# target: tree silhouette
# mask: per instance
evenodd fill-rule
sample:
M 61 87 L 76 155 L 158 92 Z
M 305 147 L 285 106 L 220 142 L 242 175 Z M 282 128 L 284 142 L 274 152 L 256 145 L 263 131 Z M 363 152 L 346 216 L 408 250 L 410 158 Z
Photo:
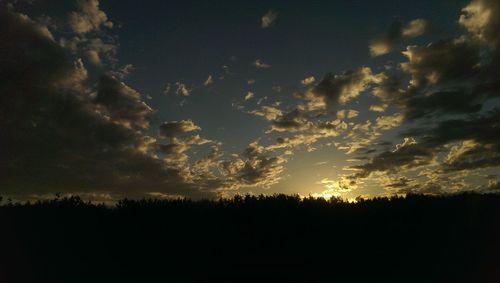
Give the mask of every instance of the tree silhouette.
M 22 203 L 7 202 L 0 205 L 0 214 L 2 250 L 0 254 L 0 282 L 93 282 L 97 281 L 122 282 L 259 282 L 263 281 L 282 282 L 500 282 L 500 195 L 460 194 L 435 197 L 419 195 L 400 197 L 366 199 L 358 198 L 356 203 L 346 202 L 339 198 L 323 199 L 293 195 L 255 196 L 249 195 L 211 201 L 141 199 L 137 200 L 123 199 L 112 206 L 86 201 L 77 196 L 66 197 Z

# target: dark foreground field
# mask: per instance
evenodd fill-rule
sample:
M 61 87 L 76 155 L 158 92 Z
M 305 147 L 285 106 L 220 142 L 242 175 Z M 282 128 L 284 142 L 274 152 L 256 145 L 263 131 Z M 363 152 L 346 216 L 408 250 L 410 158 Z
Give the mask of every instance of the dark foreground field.
M 352 282 L 500 282 L 500 196 L 466 194 L 444 197 L 411 196 L 404 198 L 367 200 L 352 205 L 338 200 L 325 201 L 285 196 L 237 198 L 218 202 L 164 201 L 122 201 L 115 208 L 88 204 L 76 198 L 22 205 L 4 203 L 0 208 L 1 237 L 0 266 L 0 282 L 222 282 Z

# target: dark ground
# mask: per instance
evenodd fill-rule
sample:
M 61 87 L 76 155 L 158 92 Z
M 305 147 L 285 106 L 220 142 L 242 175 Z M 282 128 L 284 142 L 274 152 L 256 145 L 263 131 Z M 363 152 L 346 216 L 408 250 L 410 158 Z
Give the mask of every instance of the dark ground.
M 445 197 L 410 196 L 402 198 L 367 200 L 352 205 L 335 199 L 330 201 L 307 199 L 280 195 L 272 197 L 241 197 L 217 202 L 165 201 L 122 201 L 114 208 L 86 203 L 77 198 L 54 200 L 40 203 L 19 205 L 4 202 L 0 209 L 0 282 L 223 282 L 500 282 L 500 195 L 465 194 Z

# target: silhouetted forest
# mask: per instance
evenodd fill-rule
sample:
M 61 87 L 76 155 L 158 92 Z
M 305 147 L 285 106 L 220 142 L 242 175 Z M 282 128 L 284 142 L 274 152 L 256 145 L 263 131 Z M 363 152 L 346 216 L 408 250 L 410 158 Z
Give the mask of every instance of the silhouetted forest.
M 0 210 L 1 235 L 0 266 L 0 282 L 264 282 L 353 282 L 500 282 L 500 195 L 461 194 L 437 197 L 411 195 L 406 197 L 380 198 L 349 203 L 335 198 L 328 200 L 281 195 L 269 196 L 243 196 L 215 201 L 169 200 L 122 200 L 113 207 L 86 202 L 77 197 L 65 198 L 20 204 L 3 201 Z

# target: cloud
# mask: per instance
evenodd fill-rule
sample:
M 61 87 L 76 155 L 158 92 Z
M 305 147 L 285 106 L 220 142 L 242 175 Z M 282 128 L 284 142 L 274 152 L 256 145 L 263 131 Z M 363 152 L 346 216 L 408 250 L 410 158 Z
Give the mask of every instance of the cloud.
M 255 95 L 252 91 L 248 91 L 244 98 L 245 101 L 247 101 L 253 98 Z
M 394 179 L 392 178 L 388 179 L 390 180 L 389 183 L 385 184 L 385 188 L 393 189 L 397 189 L 399 190 L 403 188 L 407 188 L 413 185 L 414 185 L 415 181 L 404 176 L 402 176 Z
M 329 109 L 339 104 L 344 104 L 356 97 L 367 88 L 368 84 L 375 80 L 370 68 L 366 67 L 362 67 L 357 69 L 345 72 L 341 74 L 328 74 L 316 85 L 302 96 L 309 101 L 309 107 L 312 109 Z
M 284 169 L 284 163 L 286 163 L 286 159 L 282 156 L 266 156 L 263 152 L 263 147 L 254 142 L 248 146 L 244 153 L 244 158 L 239 158 L 221 163 L 220 168 L 224 174 L 228 177 L 226 181 L 226 186 L 233 188 L 248 187 L 260 187 L 267 188 L 274 184 L 278 183 L 281 179 L 281 174 Z
M 310 145 L 314 143 L 319 140 L 319 135 L 312 135 L 301 134 L 291 137 L 287 137 L 283 138 L 281 137 L 276 139 L 276 143 L 270 145 L 265 148 L 265 149 L 269 151 L 273 151 L 279 149 L 289 148 L 290 149 L 303 145 Z
M 387 105 L 370 105 L 369 110 L 375 112 L 385 112 L 387 108 Z
M 351 189 L 345 184 L 344 184 L 342 180 L 332 180 L 328 178 L 324 178 L 321 180 L 316 182 L 315 184 L 322 185 L 327 189 L 325 190 L 320 193 L 313 194 L 310 196 L 315 197 L 329 199 L 333 197 L 337 197 L 341 196 L 341 193 L 345 193 L 351 191 Z
M 343 131 L 347 129 L 348 125 L 344 121 L 337 119 L 336 120 L 330 121 L 320 122 L 314 123 L 310 130 L 312 133 L 319 134 L 323 137 L 330 137 L 337 136 Z
M 402 144 L 398 144 L 393 151 L 386 151 L 379 154 L 374 157 L 368 163 L 351 167 L 360 171 L 353 176 L 356 178 L 365 178 L 374 172 L 383 172 L 396 173 L 400 171 L 430 164 L 434 156 L 434 152 L 430 149 L 417 143 L 413 138 L 405 138 Z
M 87 52 L 87 57 L 89 61 L 90 62 L 94 65 L 98 66 L 102 65 L 102 63 L 98 52 L 94 50 L 90 50 L 88 51 Z
M 182 96 L 189 96 L 191 93 L 191 89 L 188 88 L 185 84 L 180 82 L 176 82 L 175 84 L 177 88 L 176 90 L 176 94 Z
M 469 78 L 475 74 L 477 64 L 479 60 L 479 46 L 473 41 L 466 40 L 464 37 L 452 40 L 442 41 L 424 46 L 410 46 L 402 53 L 407 57 L 408 61 L 400 64 L 403 71 L 411 75 L 411 80 L 410 85 L 413 87 L 419 87 L 447 82 L 453 82 L 458 83 Z
M 214 83 L 212 76 L 213 75 L 209 75 L 207 79 L 205 80 L 203 84 L 204 86 L 208 86 Z
M 379 112 L 385 111 L 389 105 L 392 105 L 403 108 L 407 93 L 406 91 L 407 87 L 402 84 L 404 79 L 401 74 L 397 74 L 386 72 L 384 72 L 377 75 L 376 83 L 372 89 L 372 93 L 375 97 L 379 98 L 382 102 L 381 108 L 384 110 Z
M 23 195 L 42 195 L 49 192 L 78 193 L 115 199 L 120 196 L 140 197 L 150 195 L 166 197 L 173 196 L 213 197 L 230 190 L 248 187 L 268 187 L 280 181 L 289 155 L 296 149 L 314 150 L 316 146 L 331 145 L 354 156 L 346 161 L 357 162 L 345 169 L 358 171 L 349 177 L 361 187 L 364 178 L 369 178 L 390 192 L 405 193 L 415 192 L 440 193 L 468 188 L 467 180 L 500 167 L 499 110 L 495 101 L 499 97 L 500 77 L 499 5 L 496 1 L 474 0 L 464 8 L 458 23 L 464 28 L 464 35 L 419 46 L 413 45 L 405 48 L 402 62 L 388 62 L 382 72 L 375 74 L 367 66 L 336 74 L 328 74 L 318 83 L 313 75 L 302 80 L 296 102 L 282 106 L 278 103 L 260 107 L 268 97 L 258 99 L 259 108 L 247 113 L 262 117 L 269 122 L 264 144 L 251 143 L 241 155 L 225 155 L 218 142 L 193 133 L 202 129 L 190 119 L 162 123 L 156 132 L 151 127 L 154 111 L 144 100 L 140 92 L 122 82 L 134 66 L 118 64 L 117 56 L 118 46 L 117 37 L 107 34 L 113 25 L 99 6 L 99 1 L 78 1 L 78 11 L 69 14 L 69 30 L 8 10 L 0 10 L 0 62 L 0 93 L 6 93 L 0 105 L 2 137 L 0 144 L 0 193 Z M 395 50 L 405 38 L 413 38 L 425 33 L 426 21 L 418 19 L 405 24 L 395 20 L 387 33 L 374 39 L 370 47 L 374 57 Z M 194 87 L 179 82 L 166 86 L 164 93 L 174 92 L 183 97 L 190 95 Z M 408 138 L 391 149 L 379 139 L 399 135 Z M 340 109 L 339 105 L 354 104 L 362 93 L 371 93 L 370 101 L 361 101 L 352 109 Z M 259 69 L 272 67 L 258 58 L 252 65 Z M 368 110 L 384 114 L 364 116 L 357 111 Z M 283 94 L 274 94 L 284 96 L 288 88 L 275 87 Z M 210 74 L 204 85 L 211 85 L 214 79 Z M 248 100 L 255 98 L 252 90 L 243 99 Z M 335 185 L 330 179 L 323 183 L 329 186 Z M 319 145 L 320 140 L 328 138 L 327 143 Z M 271 26 L 277 14 L 266 26 Z M 247 80 L 250 86 L 256 80 Z M 488 185 L 476 185 L 484 189 Z
M 309 76 L 311 77 L 308 77 L 302 80 L 301 83 L 301 84 L 306 86 L 311 84 L 315 82 L 316 80 L 314 76 Z
M 493 44 L 499 43 L 498 32 L 498 28 L 500 25 L 500 4 L 498 1 L 490 0 L 474 0 L 462 9 L 463 13 L 459 19 L 459 23 L 463 26 L 470 32 L 476 35 L 481 39 Z
M 140 93 L 109 75 L 104 75 L 95 83 L 91 82 L 82 60 L 68 60 L 68 53 L 51 38 L 40 25 L 23 15 L 3 10 L 0 14 L 0 32 L 4 40 L 0 41 L 1 55 L 0 76 L 3 82 L 0 86 L 0 92 L 10 94 L 4 97 L 0 106 L 2 135 L 0 148 L 2 159 L 0 166 L 0 185 L 2 194 L 20 198 L 57 192 L 110 197 L 114 199 L 122 197 L 140 197 L 150 192 L 158 192 L 167 195 L 180 195 L 194 197 L 215 197 L 218 185 L 189 173 L 189 169 L 170 167 L 166 161 L 158 157 L 162 153 L 158 151 L 156 139 L 141 133 L 149 128 L 149 118 L 153 110 L 142 101 Z M 196 136 L 182 140 L 184 144 L 204 144 L 206 140 Z M 196 127 L 188 123 L 179 128 L 185 131 Z
M 274 10 L 269 10 L 266 14 L 262 16 L 261 21 L 261 27 L 263 28 L 267 28 L 273 25 L 276 20 L 278 16 L 278 13 L 273 11 Z
M 418 19 L 411 21 L 408 25 L 403 27 L 401 32 L 403 37 L 410 38 L 421 36 L 423 33 L 424 35 L 427 26 L 427 22 L 425 20 L 421 19 Z
M 181 134 L 189 132 L 201 130 L 201 128 L 195 124 L 192 120 L 183 120 L 179 121 L 165 122 L 159 126 L 159 136 L 163 138 L 172 138 L 178 135 L 179 134 Z
M 495 181 L 493 180 L 489 180 L 488 187 L 487 187 L 489 191 L 499 191 L 500 189 L 500 182 Z
M 337 111 L 337 118 L 340 119 L 351 119 L 356 117 L 359 115 L 359 111 L 354 110 L 350 109 L 346 110 L 341 110 Z
M 9 93 L 0 104 L 0 112 L 5 119 L 0 119 L 0 126 L 6 137 L 0 140 L 0 149 L 3 161 L 0 165 L 0 185 L 2 194 L 22 198 L 45 195 L 55 191 L 65 194 L 78 194 L 98 200 L 114 200 L 125 196 L 131 198 L 149 196 L 186 196 L 196 198 L 210 198 L 218 196 L 222 192 L 243 187 L 267 187 L 279 181 L 286 161 L 285 157 L 268 155 L 257 145 L 250 145 L 242 156 L 224 160 L 217 142 L 190 133 L 201 129 L 191 120 L 166 122 L 160 125 L 156 136 L 148 135 L 153 111 L 144 101 L 139 92 L 121 81 L 132 69 L 131 65 L 103 72 L 99 75 L 89 74 L 82 59 L 68 60 L 71 54 L 83 54 L 90 50 L 100 50 L 91 56 L 94 64 L 102 63 L 103 41 L 81 37 L 73 44 L 57 44 L 56 36 L 52 35 L 46 27 L 37 23 L 26 16 L 8 11 L 0 11 L 0 32 L 5 40 L 0 41 L 0 62 L 1 93 Z M 209 154 L 195 161 L 189 152 L 193 146 L 211 146 L 213 150 Z M 190 91 L 184 84 L 176 83 L 177 92 L 184 96 Z M 88 8 L 84 8 L 78 16 L 89 16 Z M 84 31 L 81 21 L 78 32 L 86 33 L 91 31 L 90 27 Z M 91 30 L 98 30 L 98 24 L 89 20 L 94 25 Z M 165 92 L 170 90 L 169 84 Z
M 250 112 L 252 114 L 258 116 L 264 117 L 265 119 L 269 121 L 273 121 L 282 116 L 282 112 L 279 108 L 272 106 L 262 106 L 260 109 L 254 110 Z
M 466 176 L 475 170 L 500 166 L 500 137 L 497 129 L 500 125 L 498 119 L 500 111 L 497 108 L 484 114 L 467 118 L 450 119 L 439 122 L 436 126 L 408 130 L 403 134 L 413 136 L 414 138 L 407 138 L 392 151 L 386 151 L 373 157 L 369 163 L 351 167 L 360 171 L 352 176 L 352 178 L 368 178 L 372 173 L 379 172 L 394 174 L 401 173 L 407 170 L 418 168 L 422 169 L 420 175 L 429 178 L 428 183 L 406 187 L 402 192 L 439 193 L 446 191 L 461 190 L 469 188 L 466 184 L 451 182 L 446 176 L 453 173 L 462 172 Z M 434 169 L 428 169 L 425 165 L 432 165 Z M 439 160 L 443 153 L 447 154 Z M 418 144 L 415 138 L 420 139 Z M 425 172 L 432 172 L 431 174 Z
M 171 90 L 171 84 L 169 83 L 167 83 L 163 91 L 163 95 L 168 96 Z
M 372 94 L 381 100 L 383 107 L 376 109 L 381 111 L 393 105 L 403 112 L 406 121 L 411 121 L 422 118 L 437 117 L 448 114 L 466 114 L 478 112 L 482 109 L 483 102 L 492 94 L 489 90 L 494 88 L 495 81 L 487 71 L 489 65 L 483 63 L 490 61 L 481 57 L 480 46 L 476 40 L 470 40 L 464 37 L 442 41 L 422 46 L 410 46 L 402 53 L 408 60 L 400 64 L 400 70 L 388 70 L 375 76 L 373 83 Z M 484 86 L 491 83 L 489 87 Z M 409 81 L 408 85 L 404 82 Z
M 179 167 L 181 168 L 187 165 L 185 163 L 188 159 L 187 151 L 194 145 L 203 145 L 208 144 L 213 142 L 207 139 L 201 138 L 198 134 L 184 139 L 180 139 L 175 137 L 172 137 L 169 144 L 157 144 L 159 151 L 163 154 L 162 159 L 170 166 Z
M 394 113 L 396 114 L 385 116 L 381 116 L 377 117 L 376 122 L 376 127 L 379 129 L 386 130 L 397 127 L 402 123 L 404 117 L 403 115 L 399 113 Z
M 109 28 L 113 28 L 113 23 L 108 20 L 107 16 L 99 7 L 99 0 L 78 0 L 77 4 L 80 11 L 78 12 L 74 12 L 70 15 L 69 24 L 74 32 L 80 34 L 84 34 L 94 30 L 99 30 L 101 26 Z
M 461 149 L 452 148 L 445 163 L 446 163 L 445 170 L 457 170 L 468 167 L 467 169 L 489 167 L 500 165 L 499 161 L 500 153 L 500 134 L 498 130 L 500 126 L 500 109 L 496 108 L 482 115 L 470 118 L 452 119 L 442 121 L 434 127 L 408 130 L 405 134 L 412 134 L 422 139 L 424 144 L 429 148 L 433 148 L 436 150 L 443 150 L 443 146 L 450 143 L 459 142 L 463 143 Z
M 393 21 L 391 24 L 388 32 L 375 38 L 370 44 L 369 48 L 372 56 L 378 56 L 386 54 L 394 50 L 399 43 L 402 38 L 413 38 L 422 35 L 425 31 L 427 24 L 426 20 L 420 19 L 416 19 L 404 26 L 402 22 L 398 20 Z
M 103 41 L 101 38 L 96 38 L 86 41 L 85 47 L 87 54 L 89 53 L 94 54 L 95 58 L 95 62 L 89 61 L 98 66 L 102 65 L 102 61 L 101 57 L 104 56 L 109 62 L 115 63 L 117 59 L 115 59 L 117 52 L 117 45 L 112 39 L 108 39 L 108 42 Z
M 108 21 L 107 24 L 99 22 L 99 14 L 107 19 L 106 15 L 98 7 L 99 1 L 92 1 L 82 0 L 77 2 L 77 7 L 85 7 L 84 11 L 89 13 L 79 12 L 71 12 L 69 18 L 73 33 L 66 32 L 60 34 L 66 36 L 59 38 L 59 44 L 63 47 L 69 50 L 76 56 L 82 56 L 86 58 L 86 62 L 99 67 L 103 67 L 106 63 L 110 63 L 114 68 L 118 61 L 116 57 L 118 48 L 117 37 L 107 33 L 107 31 L 100 29 L 101 24 L 112 28 L 112 23 Z M 56 30 L 60 29 L 55 23 L 52 27 Z
M 149 127 L 149 122 L 153 110 L 144 102 L 143 102 L 139 93 L 122 82 L 113 77 L 104 75 L 98 80 L 96 96 L 94 102 L 99 105 L 103 106 L 104 114 L 108 116 L 112 122 L 117 123 L 127 128 L 145 129 Z
M 120 67 L 116 70 L 113 70 L 109 71 L 109 74 L 114 77 L 118 78 L 122 80 L 128 77 L 135 69 L 134 65 L 130 64 L 125 64 L 124 66 Z
M 9 152 L 3 152 L 1 186 L 4 193 L 20 195 L 58 191 L 86 191 L 92 189 L 98 191 L 115 191 L 118 187 L 125 193 L 135 181 L 125 182 L 121 178 L 143 166 L 144 174 L 151 179 L 158 172 L 157 162 L 133 149 L 138 137 L 135 131 L 111 121 L 122 120 L 123 116 L 115 117 L 112 110 L 109 118 L 101 114 L 98 106 L 87 96 L 83 94 L 87 80 L 81 61 L 74 65 L 67 61 L 65 52 L 44 34 L 40 33 L 36 23 L 24 20 L 19 14 L 7 12 L 0 15 L 0 28 L 5 40 L 0 43 L 2 51 L 0 60 L 4 62 L 0 68 L 0 78 L 8 80 L 0 87 L 10 95 L 2 104 L 1 112 L 8 119 L 1 119 L 1 126 L 7 137 L 2 139 L 2 148 L 9 148 Z M 118 109 L 126 99 L 117 94 L 119 99 L 117 105 L 104 103 L 112 109 Z
M 303 125 L 300 129 L 294 128 L 287 128 L 286 131 L 289 132 L 296 132 L 300 131 L 303 133 L 295 135 L 291 137 L 280 137 L 276 139 L 276 143 L 270 145 L 264 148 L 267 150 L 270 151 L 281 149 L 293 149 L 299 146 L 305 145 L 307 151 L 312 151 L 316 149 L 312 145 L 322 139 L 330 137 L 334 137 L 340 135 L 343 131 L 347 129 L 347 124 L 339 120 L 333 120 L 335 121 L 330 121 L 315 123 L 309 122 Z M 281 129 L 281 132 L 285 132 L 285 129 Z
M 308 112 L 305 108 L 301 107 L 297 107 L 291 111 L 274 118 L 272 122 L 272 126 L 271 127 L 270 132 L 296 132 L 305 130 L 309 129 L 311 121 L 309 117 Z
M 268 64 L 266 63 L 265 63 L 259 59 L 257 59 L 253 64 L 256 68 L 261 69 L 265 68 L 269 68 L 272 66 Z

